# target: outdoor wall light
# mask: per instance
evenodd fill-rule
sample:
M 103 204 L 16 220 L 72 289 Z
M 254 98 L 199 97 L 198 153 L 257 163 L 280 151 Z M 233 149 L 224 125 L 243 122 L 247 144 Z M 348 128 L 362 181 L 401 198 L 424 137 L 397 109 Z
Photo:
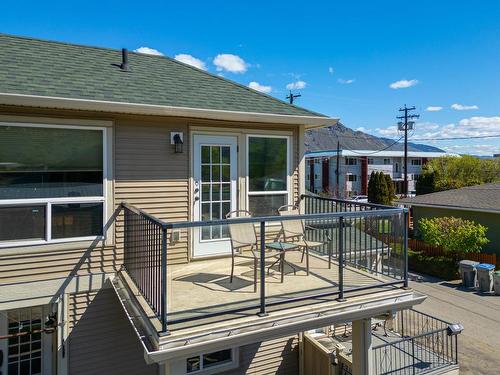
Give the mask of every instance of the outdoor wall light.
M 182 153 L 183 151 L 183 133 L 181 132 L 171 132 L 171 144 L 174 145 L 174 149 L 175 153 Z
M 458 323 L 454 324 L 449 324 L 447 330 L 448 337 L 449 336 L 455 336 L 461 333 L 464 329 L 463 325 Z

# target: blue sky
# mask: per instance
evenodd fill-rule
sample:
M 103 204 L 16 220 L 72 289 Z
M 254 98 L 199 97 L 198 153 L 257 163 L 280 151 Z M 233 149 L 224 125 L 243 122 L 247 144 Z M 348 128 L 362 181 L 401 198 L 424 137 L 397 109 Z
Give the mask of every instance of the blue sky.
M 292 84 L 302 95 L 295 104 L 339 118 L 349 127 L 392 138 L 399 138 L 394 129 L 398 107 L 405 104 L 416 106 L 421 116 L 412 138 L 432 138 L 465 137 L 469 140 L 425 141 L 452 151 L 480 154 L 500 153 L 500 138 L 472 139 L 468 137 L 500 134 L 500 1 L 494 1 L 423 1 L 265 1 L 237 2 L 212 1 L 166 2 L 86 1 L 81 3 L 64 1 L 4 1 L 0 15 L 0 32 L 106 47 L 135 49 L 145 47 L 199 65 L 209 71 L 257 88 L 283 99 L 287 93 L 286 86 Z

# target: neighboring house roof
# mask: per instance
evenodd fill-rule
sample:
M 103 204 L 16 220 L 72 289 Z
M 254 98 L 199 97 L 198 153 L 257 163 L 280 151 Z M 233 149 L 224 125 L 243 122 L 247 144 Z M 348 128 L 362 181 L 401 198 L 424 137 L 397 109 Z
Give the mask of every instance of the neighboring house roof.
M 320 129 L 308 130 L 305 135 L 306 153 L 319 152 L 330 152 L 335 153 L 337 148 L 337 142 L 340 142 L 340 148 L 344 151 L 343 156 L 346 152 L 351 151 L 361 153 L 359 156 L 363 156 L 371 151 L 383 150 L 386 151 L 398 151 L 402 152 L 404 149 L 404 145 L 385 138 L 381 138 L 359 131 L 355 131 L 347 127 L 340 123 Z M 444 153 L 444 151 L 436 147 L 409 143 L 408 147 L 408 151 L 421 152 Z M 383 156 L 380 152 L 374 155 Z
M 327 116 L 292 105 L 239 84 L 177 61 L 165 56 L 156 56 L 130 52 L 129 57 L 130 72 L 122 71 L 119 67 L 122 61 L 121 51 L 112 49 L 93 47 L 21 37 L 0 34 L 0 103 L 9 104 L 13 103 L 2 99 L 15 97 L 20 100 L 27 96 L 34 96 L 43 99 L 69 99 L 73 101 L 97 101 L 105 103 L 137 104 L 153 108 L 157 106 L 166 107 L 242 113 L 255 113 L 271 115 L 322 118 L 324 123 Z
M 500 182 L 473 186 L 421 195 L 411 198 L 402 199 L 397 202 L 413 206 L 428 206 L 475 211 L 492 211 L 500 213 Z

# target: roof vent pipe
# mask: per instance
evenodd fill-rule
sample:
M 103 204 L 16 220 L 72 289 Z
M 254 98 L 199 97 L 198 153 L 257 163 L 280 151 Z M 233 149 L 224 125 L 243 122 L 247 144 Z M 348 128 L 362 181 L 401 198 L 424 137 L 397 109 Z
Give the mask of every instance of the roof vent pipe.
M 121 70 L 124 71 L 130 71 L 129 65 L 128 62 L 128 51 L 126 48 L 122 48 L 122 63 L 120 66 Z

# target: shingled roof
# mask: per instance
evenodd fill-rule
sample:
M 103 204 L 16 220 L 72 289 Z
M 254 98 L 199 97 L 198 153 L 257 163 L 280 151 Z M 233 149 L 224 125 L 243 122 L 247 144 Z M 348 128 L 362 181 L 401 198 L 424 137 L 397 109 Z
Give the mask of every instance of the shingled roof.
M 473 186 L 421 195 L 411 198 L 402 199 L 397 202 L 415 206 L 433 206 L 446 207 L 452 209 L 467 209 L 472 211 L 476 210 L 497 211 L 500 213 L 500 182 Z
M 120 70 L 121 50 L 85 46 L 0 34 L 0 93 L 103 101 L 226 111 L 260 113 L 277 115 L 327 117 L 320 114 L 292 105 L 239 84 L 187 65 L 165 56 L 156 56 L 130 52 L 129 57 L 130 72 Z

